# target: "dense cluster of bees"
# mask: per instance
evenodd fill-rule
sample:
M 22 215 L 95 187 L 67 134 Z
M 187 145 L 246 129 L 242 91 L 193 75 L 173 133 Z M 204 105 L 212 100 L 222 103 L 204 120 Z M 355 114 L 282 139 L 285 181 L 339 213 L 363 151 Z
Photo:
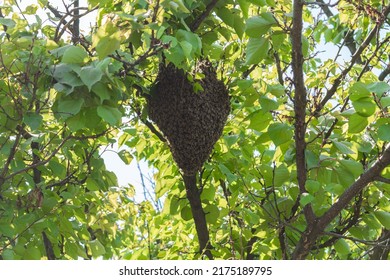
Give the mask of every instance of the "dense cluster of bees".
M 154 88 L 148 99 L 149 118 L 155 122 L 168 141 L 173 157 L 184 174 L 184 175 L 189 176 L 193 175 L 200 170 L 212 151 L 214 145 L 221 135 L 230 110 L 230 103 L 228 91 L 223 82 L 218 79 L 215 70 L 208 61 L 202 61 L 195 67 L 195 72 L 201 73 L 202 78 L 198 79 L 189 79 L 188 76 L 195 77 L 194 73 L 189 74 L 171 64 L 166 65 L 161 64 Z M 199 87 L 199 91 L 194 89 Z

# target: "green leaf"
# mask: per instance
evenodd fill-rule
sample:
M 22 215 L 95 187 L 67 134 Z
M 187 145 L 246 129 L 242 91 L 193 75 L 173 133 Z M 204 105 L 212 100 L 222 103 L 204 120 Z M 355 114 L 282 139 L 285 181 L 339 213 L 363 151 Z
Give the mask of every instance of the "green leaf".
M 23 258 L 27 260 L 40 260 L 42 256 L 41 252 L 38 247 L 33 246 L 29 246 L 26 250 L 24 255 Z
M 62 58 L 62 63 L 74 64 L 78 64 L 80 65 L 85 63 L 88 57 L 88 53 L 82 48 L 78 46 L 69 46 L 65 51 Z
M 353 134 L 355 133 L 359 133 L 364 130 L 367 126 L 368 125 L 368 121 L 366 117 L 363 117 L 358 114 L 355 113 L 349 117 L 348 124 L 348 132 Z
M 259 99 L 260 104 L 262 108 L 262 110 L 267 111 L 267 112 L 277 110 L 279 106 L 278 102 L 272 99 L 268 98 L 265 96 L 261 96 Z
M 304 57 L 308 57 L 309 55 L 309 45 L 310 47 L 309 41 L 306 37 L 302 37 L 302 52 Z
M 259 16 L 255 16 L 250 18 L 246 21 L 246 26 L 245 30 L 246 34 L 250 37 L 258 38 L 267 33 L 270 28 L 276 24 L 276 21 L 273 16 L 272 13 L 263 13 Z
M 181 213 L 181 218 L 185 221 L 190 221 L 193 217 L 191 210 L 191 209 L 188 205 L 184 207 L 181 210 L 180 215 Z
M 97 107 L 97 113 L 103 120 L 107 122 L 111 125 L 116 125 L 120 122 L 122 115 L 120 111 L 116 108 L 104 105 Z
M 268 53 L 269 47 L 269 43 L 268 39 L 264 38 L 250 38 L 248 44 L 247 43 L 246 56 L 246 63 L 247 65 L 256 64 L 260 63 L 262 60 L 266 58 Z
M 267 4 L 266 1 L 267 0 L 246 0 L 249 2 L 256 5 L 262 7 L 260 6 L 265 6 Z
M 94 85 L 102 79 L 103 73 L 99 68 L 96 68 L 92 66 L 85 66 L 87 67 L 82 67 L 80 73 L 80 77 L 83 83 L 88 87 L 89 91 L 91 91 L 93 85 Z
M 264 112 L 263 110 L 258 110 L 260 111 L 256 111 L 249 116 L 248 117 L 250 120 L 249 128 L 252 129 L 256 130 L 260 132 L 267 128 L 269 124 L 272 119 L 272 115 L 268 112 Z
M 80 99 L 64 100 L 60 100 L 58 103 L 58 108 L 60 115 L 66 119 L 80 112 L 81 108 L 84 103 L 84 99 L 82 98 L 78 98 Z
M 332 141 L 337 149 L 344 154 L 355 154 L 355 152 L 351 150 L 348 146 L 349 143 L 343 142 L 339 142 L 334 140 Z
M 174 0 L 170 2 L 175 2 L 173 3 L 177 4 L 177 11 L 178 11 L 185 13 L 191 13 L 190 9 L 189 11 L 188 9 L 185 5 L 183 1 L 184 0 Z
M 286 166 L 282 164 L 275 169 L 274 182 L 275 187 L 279 187 L 283 185 L 283 183 L 284 183 L 289 180 L 290 176 L 290 174 Z
M 315 198 L 314 196 L 308 193 L 303 193 L 301 196 L 300 201 L 300 205 L 303 207 L 312 202 Z
M 112 92 L 112 91 L 107 84 L 100 82 L 98 82 L 92 86 L 92 92 L 99 96 L 101 102 L 102 104 L 104 100 L 110 100 L 110 92 Z
M 378 129 L 378 135 L 379 139 L 383 140 L 384 141 L 390 141 L 390 124 L 382 124 Z
M 176 66 L 180 66 L 183 62 L 185 59 L 185 55 L 183 50 L 181 46 L 179 45 L 175 46 L 177 47 L 169 48 L 168 50 L 164 50 L 164 55 L 166 56 L 167 60 L 171 62 Z
M 197 34 L 184 30 L 181 29 L 177 31 L 176 36 L 177 39 L 185 54 L 186 56 L 188 52 L 189 58 L 202 54 L 201 53 L 202 43 L 200 38 Z
M 8 223 L 0 223 L 0 231 L 2 235 L 6 237 L 13 238 L 13 237 L 15 233 L 15 229 L 13 225 Z
M 15 27 L 16 23 L 14 20 L 1 17 L 0 20 L 0 24 L 9 27 L 7 28 L 11 28 Z
M 321 183 L 317 181 L 313 180 L 307 180 L 305 184 L 305 187 L 308 192 L 313 195 L 318 191 L 319 191 L 321 187 Z
M 383 107 L 384 108 L 389 107 L 390 105 L 390 96 L 386 96 L 388 97 L 382 97 L 381 100 L 380 100 Z
M 288 124 L 282 123 L 273 123 L 275 124 L 271 124 L 268 128 L 268 133 L 270 138 L 274 143 L 277 147 L 278 146 L 285 143 L 289 141 L 293 138 L 293 132 L 291 128 Z
M 42 122 L 43 118 L 40 114 L 35 113 L 31 112 L 27 112 L 24 116 L 23 119 L 24 121 L 31 129 L 33 131 L 37 130 L 40 126 Z
M 218 17 L 220 17 L 225 24 L 233 28 L 239 38 L 242 38 L 243 34 L 244 34 L 245 26 L 243 19 L 239 16 L 239 11 L 235 9 L 228 9 L 225 7 L 221 7 L 217 12 Z
M 131 162 L 133 158 L 133 157 L 130 153 L 130 152 L 126 150 L 123 150 L 119 152 L 118 155 L 125 164 L 129 165 Z
M 248 17 L 250 4 L 249 1 L 245 0 L 238 0 L 238 3 L 243 14 L 246 19 Z
M 100 242 L 100 241 L 96 239 L 94 240 L 88 242 L 90 243 L 88 243 L 91 250 L 91 255 L 92 253 L 93 258 L 98 258 L 98 257 L 103 255 L 107 252 L 106 251 L 104 247 Z
M 226 177 L 229 182 L 234 182 L 237 178 L 237 176 L 232 173 L 224 164 L 220 163 L 221 164 L 218 164 L 219 169 Z
M 276 97 L 280 97 L 285 93 L 285 89 L 283 85 L 279 84 L 274 84 L 276 85 L 267 85 L 267 91 Z
M 351 160 L 340 160 L 340 164 L 350 172 L 354 177 L 354 179 L 358 178 L 363 172 L 363 167 L 361 163 L 357 161 Z
M 380 211 L 376 211 L 374 214 L 375 216 L 384 227 L 388 230 L 390 230 L 390 213 L 388 212 Z
M 99 190 L 99 186 L 98 184 L 93 178 L 89 177 L 88 177 L 86 181 L 86 186 L 89 191 L 97 191 Z
M 24 14 L 31 15 L 37 14 L 36 13 L 38 9 L 38 6 L 33 4 L 28 6 L 25 9 Z
M 374 114 L 376 109 L 376 105 L 372 99 L 373 98 L 367 97 L 363 98 L 361 98 L 357 100 L 352 102 L 352 104 L 358 114 L 364 117 L 368 117 Z
M 83 115 L 85 114 L 77 114 L 73 116 L 72 116 L 67 119 L 67 124 L 69 127 L 71 131 L 75 132 L 84 128 L 85 128 L 87 120 L 87 118 Z M 89 119 L 88 122 L 90 121 Z
M 379 96 L 380 98 L 385 92 L 390 91 L 390 86 L 388 83 L 381 81 L 379 82 L 375 82 L 368 85 L 367 88 L 369 91 L 373 92 Z
M 357 82 L 353 84 L 353 86 L 349 89 L 350 99 L 352 101 L 356 101 L 362 98 L 372 97 L 371 96 L 371 94 L 367 87 L 364 83 L 360 82 Z
M 183 51 L 185 56 L 189 59 L 193 58 L 191 54 L 193 49 L 191 44 L 188 42 L 186 41 L 182 41 L 179 43 L 182 48 Z
M 211 224 L 215 224 L 218 220 L 220 212 L 219 208 L 215 205 L 213 204 L 209 204 L 204 208 L 204 212 L 206 216 L 206 219 L 207 223 Z
M 350 248 L 348 243 L 343 239 L 339 239 L 334 245 L 334 247 L 336 251 L 339 255 L 340 256 L 345 256 L 349 254 L 350 252 Z
M 5 260 L 14 260 L 16 256 L 14 251 L 10 249 L 5 249 L 4 251 L 3 249 L 2 255 L 1 255 L 4 261 Z
M 103 59 L 114 52 L 120 48 L 120 42 L 121 42 L 120 38 L 121 34 L 117 27 L 109 20 L 107 23 L 99 28 L 96 34 L 93 35 L 92 40 L 92 45 L 96 50 L 98 54 L 99 59 Z

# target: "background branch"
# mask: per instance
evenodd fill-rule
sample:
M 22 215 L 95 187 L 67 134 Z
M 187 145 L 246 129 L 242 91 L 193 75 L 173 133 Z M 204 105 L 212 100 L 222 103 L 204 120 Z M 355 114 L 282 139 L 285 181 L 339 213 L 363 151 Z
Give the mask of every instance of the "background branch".
M 299 242 L 293 254 L 293 259 L 304 259 L 309 253 L 318 236 L 322 234 L 323 231 L 332 221 L 348 204 L 360 192 L 372 182 L 376 180 L 384 169 L 390 164 L 390 143 L 385 148 L 383 153 L 373 165 L 367 170 L 339 197 L 338 201 L 331 206 L 329 210 L 320 217 L 315 224 L 307 228 Z

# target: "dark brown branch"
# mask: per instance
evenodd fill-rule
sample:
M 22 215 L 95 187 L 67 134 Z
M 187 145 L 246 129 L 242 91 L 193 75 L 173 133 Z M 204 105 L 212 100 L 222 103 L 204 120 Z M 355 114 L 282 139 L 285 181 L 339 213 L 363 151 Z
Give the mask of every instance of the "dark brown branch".
M 379 176 L 375 178 L 375 180 L 381 182 L 385 183 L 390 184 L 390 179 L 389 178 L 381 177 L 383 176 Z
M 275 51 L 274 56 L 276 64 L 277 71 L 278 75 L 278 80 L 281 85 L 284 85 L 283 72 L 281 65 L 281 61 L 278 53 L 276 52 Z
M 293 254 L 293 259 L 305 259 L 309 253 L 318 236 L 322 234 L 324 230 L 341 211 L 347 206 L 350 201 L 372 182 L 376 180 L 384 169 L 390 164 L 390 143 L 385 148 L 383 153 L 374 164 L 355 181 L 339 198 L 337 202 L 333 204 L 327 212 L 321 217 L 317 221 L 314 225 L 308 226 L 306 230 L 303 234 Z
M 384 80 L 390 73 L 390 64 L 388 64 L 386 68 L 381 72 L 378 78 L 380 81 L 384 81 Z
M 191 31 L 194 32 L 198 29 L 200 25 L 207 17 L 211 12 L 218 2 L 220 0 L 212 0 L 207 6 L 204 12 L 198 17 L 197 17 L 191 25 L 190 28 Z
M 191 210 L 193 217 L 198 237 L 199 243 L 199 253 L 202 255 L 206 255 L 209 259 L 213 259 L 213 256 L 211 252 L 212 247 L 210 243 L 209 236 L 209 231 L 207 225 L 205 214 L 203 210 L 199 189 L 198 190 L 196 175 L 192 175 L 188 176 L 183 174 L 183 177 L 186 189 L 187 197 L 190 203 Z
M 79 42 L 80 38 L 80 19 L 79 14 L 80 16 L 79 9 L 79 0 L 75 0 L 73 4 L 74 6 L 74 10 L 73 15 L 75 19 L 74 21 L 72 31 L 73 29 L 72 36 L 72 40 L 74 44 L 77 44 Z
M 306 130 L 306 120 L 305 122 L 306 115 L 307 93 L 304 81 L 303 68 L 304 59 L 302 51 L 302 40 L 303 18 L 303 0 L 295 0 L 293 6 L 293 26 L 291 31 L 292 53 L 292 67 L 294 78 L 295 95 L 294 98 L 295 126 L 296 159 L 297 169 L 297 177 L 300 193 L 302 194 L 307 192 L 305 186 L 307 177 L 306 160 L 305 156 L 306 144 L 305 138 Z M 304 208 L 305 217 L 309 225 L 313 223 L 316 218 L 312 209 L 311 204 L 307 204 Z
M 19 131 L 14 141 L 14 144 L 13 144 L 8 157 L 2 169 L 2 171 L 0 175 L 0 188 L 8 178 L 6 176 L 9 170 L 9 167 L 12 161 L 15 157 L 16 152 L 18 147 L 20 143 L 19 143 L 22 136 L 22 132 L 20 131 Z
M 330 233 L 334 234 L 333 237 L 321 244 L 315 247 L 314 249 L 319 249 L 328 247 L 333 245 L 340 237 L 337 236 L 341 236 L 345 233 L 353 226 L 357 224 L 361 215 L 361 208 L 363 200 L 363 192 L 360 192 L 359 196 L 358 197 L 354 206 L 354 211 L 352 216 L 346 220 L 343 224 L 345 225 L 342 229 L 338 229 Z
M 370 254 L 370 259 L 373 260 L 388 260 L 388 257 L 390 253 L 390 230 L 383 229 L 381 236 L 377 241 L 377 245 L 375 245 L 371 253 Z M 384 245 L 382 246 L 379 245 L 383 243 Z
M 47 236 L 45 232 L 43 230 L 42 234 L 43 242 L 46 253 L 48 260 L 56 260 L 55 254 L 51 243 Z

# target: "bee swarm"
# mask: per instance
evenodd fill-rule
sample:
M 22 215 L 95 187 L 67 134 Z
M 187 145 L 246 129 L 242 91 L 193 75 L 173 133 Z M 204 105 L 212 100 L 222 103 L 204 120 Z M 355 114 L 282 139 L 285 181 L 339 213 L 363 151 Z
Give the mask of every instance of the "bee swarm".
M 184 71 L 177 68 L 172 64 L 165 65 L 161 65 L 156 80 L 155 91 L 148 97 L 149 116 L 151 120 L 155 122 L 168 141 L 173 157 L 185 175 L 189 176 L 195 174 L 200 170 L 212 151 L 214 145 L 221 135 L 230 110 L 230 102 L 228 92 L 223 82 L 218 79 L 215 71 L 207 60 L 197 64 L 196 71 L 201 72 L 205 77 L 196 81 L 204 88 L 199 92 L 194 91 L 194 84 L 187 79 L 187 75 Z

